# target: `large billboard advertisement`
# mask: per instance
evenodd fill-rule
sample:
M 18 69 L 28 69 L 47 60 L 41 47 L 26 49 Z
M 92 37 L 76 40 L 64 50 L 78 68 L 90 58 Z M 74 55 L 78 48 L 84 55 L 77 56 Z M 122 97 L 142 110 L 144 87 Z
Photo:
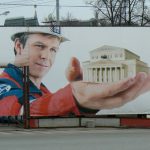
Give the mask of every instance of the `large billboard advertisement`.
M 150 54 L 150 46 L 149 42 L 150 28 L 134 27 L 62 27 L 60 33 L 53 30 L 49 27 L 0 27 L 0 65 L 3 66 L 0 71 L 0 116 L 10 116 L 23 115 L 23 96 L 25 91 L 23 89 L 23 81 L 22 66 L 29 66 L 29 91 L 30 113 L 31 116 L 70 116 L 112 114 L 150 114 L 150 104 L 149 100 L 150 92 L 150 67 L 150 62 L 149 58 Z

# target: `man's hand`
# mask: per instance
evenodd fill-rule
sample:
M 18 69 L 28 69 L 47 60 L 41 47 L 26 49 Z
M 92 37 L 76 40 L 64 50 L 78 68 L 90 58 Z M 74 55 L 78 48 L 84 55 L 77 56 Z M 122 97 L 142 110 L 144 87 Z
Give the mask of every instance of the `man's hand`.
M 106 84 L 101 84 L 89 83 L 81 81 L 79 81 L 71 82 L 71 85 L 73 94 L 78 102 L 82 107 L 93 109 L 107 109 L 112 108 L 119 107 L 132 100 L 136 98 L 144 85 L 147 79 L 147 74 L 142 72 L 136 75 L 136 77 L 120 81 L 116 83 Z
M 67 80 L 70 82 L 80 80 L 82 80 L 82 74 L 83 76 L 82 71 L 82 70 L 80 66 L 80 63 L 78 59 L 74 57 L 72 57 L 68 66 L 65 73 L 66 75 Z
M 150 75 L 147 76 L 147 74 L 142 72 L 138 73 L 134 78 L 129 78 L 115 83 L 107 84 L 99 84 L 80 81 L 77 80 L 82 80 L 82 75 L 83 77 L 81 66 L 80 68 L 80 63 L 77 58 L 73 57 L 70 62 L 66 71 L 66 76 L 71 85 L 73 94 L 78 102 L 82 107 L 93 109 L 108 109 L 122 106 L 123 105 L 128 102 L 133 100 L 138 96 L 148 91 L 150 91 Z
M 149 91 L 150 93 L 150 75 L 149 73 L 142 88 L 140 92 L 139 91 L 139 95 L 145 93 Z

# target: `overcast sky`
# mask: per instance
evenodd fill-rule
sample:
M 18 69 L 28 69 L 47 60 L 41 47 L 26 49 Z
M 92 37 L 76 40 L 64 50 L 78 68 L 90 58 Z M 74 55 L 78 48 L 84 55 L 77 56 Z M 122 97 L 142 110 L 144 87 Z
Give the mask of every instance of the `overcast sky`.
M 55 3 L 56 5 L 56 0 L 18 0 L 0 0 L 0 3 L 18 4 L 27 4 L 48 5 L 46 6 L 37 6 L 37 13 L 40 24 L 43 20 L 43 18 L 47 17 L 49 15 L 47 14 L 54 13 L 52 14 L 56 15 L 56 10 Z M 22 17 L 20 16 L 29 17 L 33 17 L 34 15 L 35 10 L 33 6 L 14 6 L 8 5 L 10 6 L 0 5 L 0 14 L 1 14 L 6 11 L 10 11 L 10 13 L 6 16 L 0 16 L 0 25 L 4 24 L 4 20 L 7 18 L 14 17 Z M 64 7 L 60 7 L 60 18 L 66 16 L 68 12 L 72 14 L 73 17 L 84 20 L 92 18 L 94 13 L 92 8 L 87 8 L 89 7 L 83 8 L 79 7 L 73 8 L 72 7 L 68 8 Z M 68 5 L 73 6 L 83 6 L 87 5 L 85 3 L 86 0 L 60 0 L 60 6 Z M 47 6 L 49 5 L 55 5 L 53 6 Z
M 71 40 L 62 44 L 59 51 L 54 64 L 51 70 L 47 75 L 44 80 L 44 82 L 51 91 L 54 92 L 63 87 L 67 84 L 67 81 L 64 74 L 66 68 L 69 62 L 71 57 L 74 56 L 79 59 L 81 63 L 84 61 L 89 60 L 89 51 L 102 46 L 105 45 L 115 46 L 127 49 L 135 53 L 140 56 L 142 61 L 146 62 L 150 67 L 150 37 L 150 27 L 66 27 L 62 29 L 62 33 Z M 13 43 L 10 39 L 10 35 L 15 31 L 11 29 L 13 28 L 1 27 L 0 30 L 0 62 L 8 62 L 13 61 L 14 57 L 13 50 Z M 150 113 L 150 100 L 149 102 L 150 93 L 147 93 L 136 100 L 120 108 L 107 111 L 104 110 L 99 113 L 110 113 L 114 112 L 125 113 L 137 113 L 137 107 L 139 112 Z

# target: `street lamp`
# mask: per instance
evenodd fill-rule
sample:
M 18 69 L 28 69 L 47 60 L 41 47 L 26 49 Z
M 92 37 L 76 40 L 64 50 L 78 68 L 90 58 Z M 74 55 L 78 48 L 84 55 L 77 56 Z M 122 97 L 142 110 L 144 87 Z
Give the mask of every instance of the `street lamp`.
M 0 14 L 1 15 L 5 15 L 5 16 L 9 14 L 10 12 L 11 11 L 6 11 Z
M 7 16 L 10 12 L 11 11 L 6 11 L 2 13 L 0 13 L 0 16 Z M 2 20 L 3 20 L 3 19 L 2 18 Z

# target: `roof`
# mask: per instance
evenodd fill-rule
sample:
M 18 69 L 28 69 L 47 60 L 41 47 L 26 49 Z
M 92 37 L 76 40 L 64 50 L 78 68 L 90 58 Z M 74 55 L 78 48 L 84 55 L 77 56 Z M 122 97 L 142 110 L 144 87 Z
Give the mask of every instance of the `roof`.
M 97 48 L 89 52 L 91 53 L 99 51 L 112 50 L 126 50 L 123 48 L 118 47 L 114 46 L 104 45 L 102 46 Z
M 105 51 L 107 50 L 110 51 L 108 50 L 112 51 L 110 50 L 115 51 L 127 51 L 127 52 L 132 54 L 136 56 L 136 57 L 140 57 L 139 56 L 131 51 L 130 51 L 127 49 L 119 47 L 107 45 L 103 45 L 103 46 L 97 48 L 91 51 L 90 50 L 90 54 L 94 52 Z

